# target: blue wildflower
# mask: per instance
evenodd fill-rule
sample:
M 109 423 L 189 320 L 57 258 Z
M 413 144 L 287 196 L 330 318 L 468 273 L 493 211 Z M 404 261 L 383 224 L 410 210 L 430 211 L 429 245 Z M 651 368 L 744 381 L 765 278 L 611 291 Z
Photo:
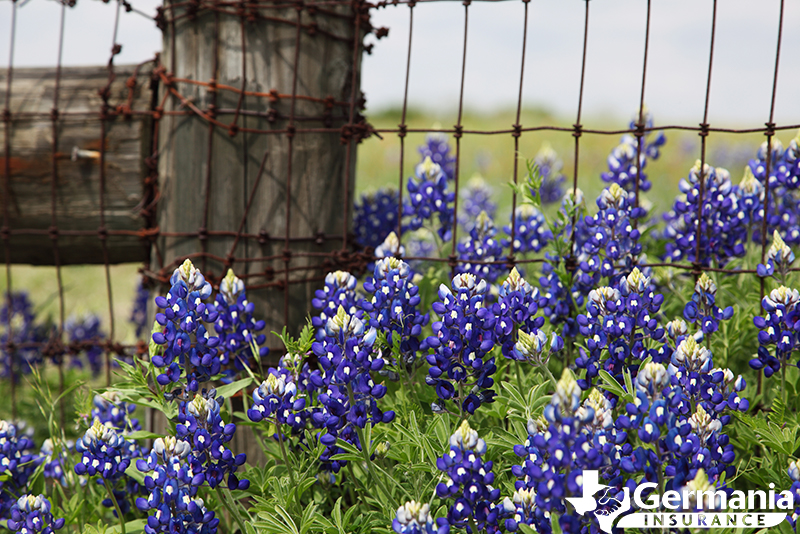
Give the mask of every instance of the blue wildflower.
M 493 461 L 484 462 L 483 457 L 486 453 L 486 444 L 470 426 L 465 419 L 456 431 L 450 436 L 450 451 L 437 460 L 437 468 L 449 477 L 437 485 L 436 493 L 441 499 L 453 500 L 448 509 L 447 521 L 450 525 L 463 528 L 474 521 L 480 530 L 487 524 L 495 523 L 497 514 L 494 503 L 499 496 L 499 490 L 492 487 L 495 477 L 492 471 Z
M 544 142 L 541 147 L 534 160 L 541 180 L 541 184 L 539 190 L 539 197 L 543 205 L 549 204 L 557 202 L 563 197 L 566 178 L 562 171 L 563 163 L 556 152 L 549 143 Z
M 447 177 L 440 166 L 427 157 L 422 163 L 417 166 L 415 176 L 411 177 L 407 182 L 408 195 L 404 205 L 404 216 L 410 218 L 406 229 L 415 230 L 426 227 L 435 232 L 441 239 L 446 241 L 450 239 L 455 214 L 453 204 L 455 197 L 454 193 L 449 191 Z M 438 227 L 434 221 L 434 215 L 438 220 Z
M 717 331 L 720 320 L 729 320 L 733 315 L 733 308 L 729 306 L 723 310 L 717 306 L 715 301 L 717 290 L 716 284 L 704 272 L 697 280 L 692 298 L 686 305 L 684 309 L 684 316 L 689 322 L 693 323 L 698 322 L 703 333 L 707 336 Z
M 393 189 L 380 189 L 376 192 L 363 194 L 355 204 L 354 211 L 353 231 L 358 244 L 363 247 L 378 247 L 389 234 L 397 229 L 397 219 L 399 212 L 399 196 L 397 191 Z
M 515 216 L 515 228 L 514 253 L 526 254 L 530 252 L 540 252 L 553 238 L 552 232 L 548 228 L 543 214 L 531 204 L 523 204 L 516 209 Z M 510 244 L 510 239 L 502 239 L 502 247 L 507 248 Z M 511 236 L 511 225 L 504 226 L 504 231 L 507 235 Z
M 24 495 L 16 501 L 11 510 L 11 516 L 6 525 L 9 530 L 19 534 L 50 534 L 64 526 L 65 522 L 64 518 L 55 519 L 51 513 L 51 504 L 44 495 L 32 496 L 34 495 Z
M 423 161 L 429 157 L 433 163 L 441 167 L 442 171 L 448 180 L 453 180 L 456 158 L 451 152 L 451 148 L 447 141 L 447 137 L 443 134 L 435 133 L 431 133 L 426 136 L 425 144 L 421 145 L 418 150 Z
M 800 302 L 800 293 L 796 290 L 781 285 L 764 297 L 762 301 L 762 306 L 766 315 L 754 317 L 754 324 L 760 330 L 758 336 L 759 346 L 757 357 L 750 360 L 749 365 L 754 369 L 759 370 L 763 369 L 765 377 L 769 377 L 783 367 L 787 366 L 797 343 L 798 302 Z
M 428 504 L 418 503 L 412 500 L 397 509 L 396 517 L 393 521 L 392 526 L 393 530 L 399 534 L 449 534 L 450 527 L 445 518 L 437 518 L 435 522 L 430 512 L 430 508 Z
M 339 306 L 343 307 L 349 315 L 360 316 L 361 312 L 357 305 L 357 300 L 355 291 L 357 284 L 355 276 L 345 271 L 337 271 L 326 274 L 324 288 L 316 290 L 315 296 L 312 300 L 312 306 L 320 311 L 319 315 L 312 317 L 312 326 L 317 330 L 316 338 L 321 341 L 324 337 L 327 322 L 336 316 Z
M 502 271 L 506 268 L 502 261 L 504 255 L 501 241 L 496 238 L 497 231 L 492 220 L 483 210 L 478 216 L 468 237 L 458 244 L 458 253 L 459 263 L 457 269 L 458 273 L 470 273 L 486 280 L 490 283 L 494 283 Z
M 177 382 L 185 375 L 187 390 L 197 392 L 200 382 L 205 382 L 220 373 L 222 359 L 216 348 L 219 344 L 219 337 L 210 336 L 205 324 L 214 323 L 218 315 L 212 303 L 207 305 L 203 301 L 210 297 L 212 289 L 199 270 L 187 259 L 180 267 L 175 270 L 170 280 L 172 285 L 166 297 L 158 296 L 155 300 L 157 306 L 164 311 L 156 314 L 156 328 L 152 336 L 156 351 L 151 356 L 152 363 L 162 371 L 157 378 L 158 383 L 163 386 Z
M 244 284 L 230 268 L 220 284 L 220 290 L 217 295 L 215 308 L 218 315 L 215 324 L 215 329 L 219 339 L 219 346 L 222 352 L 221 365 L 229 367 L 225 371 L 228 381 L 233 379 L 241 371 L 250 366 L 254 351 L 258 351 L 258 360 L 265 358 L 269 353 L 269 348 L 265 346 L 266 336 L 262 332 L 265 327 L 265 321 L 254 319 L 255 304 L 247 299 Z
M 485 280 L 479 280 L 472 274 L 466 273 L 454 276 L 451 288 L 441 284 L 438 293 L 440 301 L 433 304 L 433 309 L 442 320 L 433 323 L 433 336 L 427 337 L 427 344 L 435 351 L 426 358 L 430 365 L 426 383 L 435 388 L 438 398 L 444 401 L 452 400 L 458 404 L 460 409 L 472 414 L 483 403 L 493 402 L 495 393 L 492 389 L 494 382 L 492 376 L 496 370 L 494 357 L 489 355 L 494 345 L 493 331 L 495 318 L 485 303 L 487 285 Z M 439 405 L 435 403 L 434 410 L 439 409 Z
M 493 190 L 481 176 L 475 175 L 467 182 L 466 187 L 460 191 L 461 201 L 461 213 L 459 216 L 459 223 L 464 227 L 467 232 L 471 231 L 475 225 L 475 221 L 481 212 L 485 212 L 492 219 L 496 216 L 497 206 L 492 200 Z
M 15 424 L 4 420 L 0 420 L 0 518 L 7 518 L 13 505 L 27 486 L 29 480 L 39 464 L 40 458 L 37 457 L 33 440 L 22 432 Z
M 146 534 L 181 532 L 203 534 L 216 534 L 219 521 L 214 512 L 206 509 L 203 499 L 197 497 L 198 489 L 204 480 L 203 474 L 194 472 L 197 462 L 192 456 L 189 442 L 170 437 L 155 439 L 149 458 L 136 461 L 137 469 L 146 475 L 144 481 L 145 486 L 150 493 L 147 498 L 139 497 L 135 504 L 140 511 L 150 512 L 144 529 Z
M 81 357 L 84 356 L 94 376 L 98 376 L 104 364 L 102 357 L 104 351 L 101 343 L 105 340 L 105 336 L 100 327 L 100 318 L 92 313 L 80 319 L 72 317 L 67 320 L 64 327 L 67 336 L 70 342 L 76 350 L 73 352 L 72 365 L 78 368 L 82 368 L 84 363 Z

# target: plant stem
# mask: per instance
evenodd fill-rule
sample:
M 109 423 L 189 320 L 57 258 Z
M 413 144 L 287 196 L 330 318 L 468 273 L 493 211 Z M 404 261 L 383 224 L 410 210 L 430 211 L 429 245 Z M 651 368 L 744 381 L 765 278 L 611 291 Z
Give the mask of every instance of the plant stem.
M 781 366 L 781 395 L 785 406 L 787 402 L 786 391 L 786 378 L 787 366 L 783 364 Z
M 473 515 L 470 515 L 470 522 L 472 529 L 472 534 L 478 534 L 479 530 L 477 524 L 477 523 Z
M 546 375 L 550 381 L 554 389 L 554 392 L 557 388 L 557 381 L 552 373 L 549 369 L 547 363 L 543 363 L 540 367 L 543 369 Z
M 121 534 L 126 534 L 125 522 L 120 508 L 116 498 L 110 486 L 109 481 L 103 478 L 103 484 L 106 490 L 109 497 L 112 502 L 118 518 L 119 522 L 120 522 Z
M 245 534 L 246 532 L 243 521 L 238 513 L 235 504 L 228 501 L 229 495 L 229 491 L 227 495 L 222 487 L 218 485 L 217 489 L 224 507 L 234 519 L 237 525 L 240 530 L 241 534 Z
M 521 375 L 522 375 L 522 370 L 519 361 L 515 360 L 516 374 L 517 384 L 520 394 L 524 393 L 523 392 L 523 387 Z
M 370 475 L 377 483 L 380 489 L 384 494 L 388 502 L 391 501 L 391 495 L 385 487 L 382 479 L 377 474 L 375 470 L 369 453 L 370 445 L 369 443 L 365 443 L 362 429 L 356 425 L 356 430 L 361 446 L 362 453 Z
M 293 488 L 297 486 L 296 485 L 293 471 L 288 459 L 283 440 L 282 433 L 282 425 L 278 423 L 276 418 L 276 424 L 278 439 L 282 457 L 285 464 L 287 468 L 291 484 Z

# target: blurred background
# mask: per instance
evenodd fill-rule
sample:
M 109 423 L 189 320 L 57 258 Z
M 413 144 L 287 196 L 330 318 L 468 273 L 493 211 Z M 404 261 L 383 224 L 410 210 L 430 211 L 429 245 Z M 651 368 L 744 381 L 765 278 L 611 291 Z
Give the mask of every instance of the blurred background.
M 760 128 L 769 118 L 780 0 L 728 0 L 718 3 L 717 28 L 708 122 L 717 127 Z M 695 126 L 702 121 L 708 64 L 712 0 L 653 0 L 645 101 L 657 125 L 676 124 Z M 582 122 L 585 128 L 626 129 L 638 111 L 647 7 L 645 0 L 602 0 L 591 3 Z M 581 66 L 585 3 L 578 0 L 531 0 L 530 5 L 521 124 L 572 126 L 576 116 Z M 464 96 L 463 128 L 479 130 L 509 129 L 515 121 L 522 49 L 524 4 L 518 1 L 474 3 L 470 6 Z M 420 2 L 415 9 L 409 80 L 407 125 L 411 128 L 450 127 L 456 122 L 463 52 L 464 8 L 459 1 Z M 400 122 L 409 40 L 409 7 L 397 4 L 372 10 L 373 25 L 389 27 L 389 36 L 376 42 L 363 62 L 362 87 L 367 101 L 366 118 L 375 128 L 396 128 Z M 117 3 L 81 0 L 66 13 L 63 65 L 104 65 L 109 58 Z M 465 136 L 462 141 L 462 179 L 479 174 L 491 185 L 499 203 L 498 221 L 508 220 L 514 148 L 510 134 Z M 19 67 L 56 65 L 60 4 L 53 0 L 19 0 L 14 64 Z M 660 159 L 647 165 L 653 189 L 645 196 L 659 208 L 667 209 L 678 192 L 676 185 L 701 153 L 697 133 L 670 131 Z M 782 63 L 777 88 L 775 122 L 780 125 L 800 123 L 800 72 L 795 55 L 800 48 L 800 1 L 785 2 Z M 123 48 L 114 61 L 119 65 L 145 62 L 161 49 L 161 34 L 152 19 L 160 0 L 132 0 L 131 11 L 122 10 L 117 41 Z M 358 148 L 357 193 L 369 192 L 388 185 L 397 188 L 400 146 L 396 133 L 367 138 Z M 67 314 L 95 313 L 107 322 L 108 312 L 101 266 L 70 266 L 63 269 Z M 735 183 L 763 140 L 763 134 L 740 135 L 713 133 L 708 140 L 707 163 L 728 168 Z M 619 142 L 619 135 L 586 135 L 582 138 L 578 180 L 591 200 L 602 187 L 599 174 L 606 170 L 606 157 Z M 56 313 L 56 285 L 52 267 L 14 266 L 14 288 L 28 288 L 37 313 Z M 563 159 L 565 175 L 572 177 L 574 142 L 571 133 L 535 132 L 521 135 L 519 157 L 532 159 L 547 141 Z M 115 316 L 129 316 L 136 289 L 136 265 L 113 266 Z M 11 1 L 0 1 L 0 69 L 10 56 Z M 409 176 L 420 159 L 415 147 L 424 143 L 425 134 L 408 134 L 404 170 Z M 132 340 L 133 325 L 118 324 L 117 339 Z M 776 137 L 785 144 L 797 133 L 785 130 Z

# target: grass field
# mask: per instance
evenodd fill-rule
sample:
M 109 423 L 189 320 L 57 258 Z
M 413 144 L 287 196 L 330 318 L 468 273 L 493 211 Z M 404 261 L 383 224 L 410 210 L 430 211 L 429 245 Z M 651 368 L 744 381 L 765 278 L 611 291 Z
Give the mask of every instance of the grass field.
M 493 187 L 499 207 L 498 227 L 507 219 L 510 211 L 511 191 L 507 184 L 513 177 L 514 145 L 510 134 L 486 135 L 465 134 L 461 144 L 461 176 L 465 181 L 475 174 L 481 174 Z M 677 184 L 701 153 L 697 134 L 682 132 L 668 132 L 661 158 L 646 168 L 654 187 L 646 196 L 659 210 L 668 209 L 678 191 Z M 100 315 L 106 333 L 110 323 L 104 270 L 102 266 L 69 266 L 62 269 L 66 317 L 90 312 Z M 373 136 L 359 145 L 356 191 L 361 193 L 383 187 L 398 187 L 400 143 L 396 134 L 385 134 L 383 140 Z M 599 173 L 606 171 L 606 156 L 619 142 L 619 135 L 586 135 L 580 140 L 579 183 L 590 205 L 603 186 Z M 59 315 L 57 284 L 54 268 L 20 266 L 12 267 L 13 289 L 28 291 L 38 311 L 56 321 Z M 747 159 L 753 157 L 764 136 L 757 135 L 712 134 L 708 140 L 708 163 L 730 169 L 734 182 L 739 182 Z M 132 341 L 134 336 L 128 318 L 138 279 L 137 265 L 118 265 L 111 268 L 116 340 Z M 522 160 L 535 157 L 543 142 L 548 141 L 564 161 L 564 172 L 571 182 L 573 170 L 574 140 L 569 132 L 534 132 L 521 135 L 519 156 Z M 514 121 L 514 111 L 485 115 L 466 112 L 463 119 L 464 129 L 487 130 L 509 129 Z M 409 128 L 428 128 L 435 124 L 452 125 L 457 121 L 454 115 L 437 115 L 410 110 L 407 119 Z M 407 179 L 420 159 L 416 148 L 424 142 L 425 134 L 409 134 L 406 140 L 404 173 Z M 520 118 L 524 126 L 550 124 L 569 127 L 572 121 L 527 109 Z M 375 128 L 395 128 L 400 122 L 400 112 L 396 110 L 369 115 L 368 119 Z M 587 128 L 627 128 L 628 118 L 600 117 L 584 121 Z M 5 291 L 6 277 L 0 273 L 0 290 Z M 782 135 L 786 143 L 795 133 Z M 520 179 L 526 166 L 520 161 Z

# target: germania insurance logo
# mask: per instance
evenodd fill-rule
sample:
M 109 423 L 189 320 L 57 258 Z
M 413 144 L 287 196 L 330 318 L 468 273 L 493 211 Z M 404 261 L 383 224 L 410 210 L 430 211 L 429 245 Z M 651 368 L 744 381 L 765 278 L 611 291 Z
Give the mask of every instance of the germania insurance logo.
M 702 529 L 725 528 L 766 528 L 778 525 L 794 507 L 793 495 L 789 490 L 776 493 L 774 484 L 770 484 L 768 490 L 734 491 L 730 494 L 712 487 L 702 490 L 685 488 L 682 492 L 670 490 L 662 494 L 650 493 L 645 501 L 644 492 L 657 489 L 658 485 L 654 483 L 642 483 L 630 494 L 630 488 L 624 488 L 622 501 L 610 495 L 613 488 L 599 483 L 599 471 L 587 470 L 582 475 L 583 496 L 566 498 L 580 515 L 592 512 L 598 520 L 600 531 L 610 534 L 614 525 L 618 528 L 683 528 Z M 639 511 L 626 515 L 635 506 Z M 701 508 L 702 512 L 684 511 Z

